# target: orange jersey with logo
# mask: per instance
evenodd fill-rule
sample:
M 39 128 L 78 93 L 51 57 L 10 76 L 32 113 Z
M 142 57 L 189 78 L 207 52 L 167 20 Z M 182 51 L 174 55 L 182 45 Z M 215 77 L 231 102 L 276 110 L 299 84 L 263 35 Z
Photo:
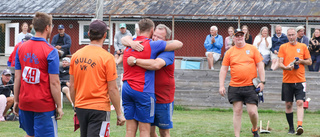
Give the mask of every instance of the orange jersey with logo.
M 306 45 L 302 43 L 297 42 L 297 44 L 296 45 L 292 45 L 288 42 L 289 43 L 282 44 L 280 47 L 278 55 L 279 58 L 283 58 L 283 63 L 286 67 L 287 66 L 296 59 L 295 58 L 295 57 L 299 57 L 299 58 L 304 60 L 310 58 L 311 58 L 309 51 Z M 283 83 L 299 83 L 304 82 L 306 81 L 305 76 L 305 68 L 303 64 L 299 64 L 299 69 L 287 70 L 283 70 Z
M 116 64 L 113 55 L 112 55 L 104 49 L 100 47 L 96 46 L 92 46 L 88 45 L 79 50 L 73 54 L 71 60 L 69 73 L 74 76 L 75 98 L 75 107 L 80 108 L 87 109 L 91 109 L 105 111 L 110 111 L 110 103 L 108 90 L 108 86 L 107 82 L 110 81 L 115 80 L 117 77 Z
M 261 55 L 255 46 L 248 44 L 247 43 L 244 47 L 240 48 L 239 48 L 235 46 L 231 47 L 226 53 L 223 60 L 222 65 L 225 66 L 230 66 L 231 70 L 230 71 L 231 77 L 230 86 L 236 87 L 249 86 L 253 85 L 252 80 L 257 77 L 257 63 L 261 62 L 263 59 Z

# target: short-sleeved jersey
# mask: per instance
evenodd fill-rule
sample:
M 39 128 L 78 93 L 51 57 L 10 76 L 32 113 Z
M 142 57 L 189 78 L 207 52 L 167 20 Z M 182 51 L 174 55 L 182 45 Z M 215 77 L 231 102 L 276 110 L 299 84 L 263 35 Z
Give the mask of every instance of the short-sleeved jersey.
M 16 52 L 19 46 L 23 43 L 25 42 L 22 41 L 20 42 L 15 46 L 13 51 L 10 55 L 8 59 L 8 62 L 10 62 L 10 66 L 13 67 L 15 67 L 15 60 Z
M 153 41 L 144 36 L 139 36 L 134 40 L 137 41 L 144 41 L 141 43 L 144 47 L 144 50 L 141 52 L 136 51 L 131 48 L 132 47 L 127 47 L 124 52 L 123 59 L 123 69 L 124 67 L 123 81 L 127 81 L 130 86 L 133 89 L 137 91 L 142 92 L 154 93 L 154 81 L 155 71 L 151 70 L 147 70 L 136 65 L 132 66 L 129 66 L 126 61 L 128 57 L 133 56 L 136 58 L 143 59 L 155 59 L 160 52 L 164 51 L 166 46 L 166 42 L 161 40 L 157 41 Z
M 161 58 L 162 59 L 166 62 L 166 66 L 155 72 L 155 87 L 156 103 L 167 104 L 165 103 L 170 103 L 174 101 L 175 86 L 174 71 L 175 68 L 174 63 L 174 51 L 169 51 L 171 52 L 163 52 L 159 54 L 157 58 Z
M 32 37 L 31 39 L 21 45 L 18 49 L 16 54 L 15 65 L 15 70 L 21 70 L 21 82 L 19 98 L 19 108 L 25 111 L 42 112 L 46 112 L 55 110 L 55 103 L 52 96 L 50 88 L 49 74 L 59 74 L 59 56 L 57 50 L 52 46 L 43 38 L 36 37 Z
M 299 57 L 299 58 L 304 60 L 305 59 L 311 58 L 309 51 L 306 45 L 302 43 L 297 42 L 297 44 L 296 45 L 292 45 L 288 42 L 289 43 L 282 44 L 280 47 L 278 55 L 279 58 L 283 58 L 283 63 L 286 67 L 287 66 L 296 59 L 295 58 L 295 57 Z M 299 69 L 287 70 L 283 70 L 283 83 L 297 83 L 304 82 L 306 81 L 305 76 L 305 68 L 303 64 L 299 64 Z
M 80 108 L 87 109 L 91 109 L 105 111 L 110 111 L 110 102 L 108 88 L 108 84 L 107 82 L 111 81 L 116 80 L 117 76 L 116 64 L 113 55 L 112 55 L 104 49 L 100 47 L 96 46 L 87 45 L 76 52 L 72 56 L 70 65 L 69 74 L 74 76 L 75 100 L 75 107 Z
M 256 68 L 257 63 L 261 62 L 263 59 L 261 55 L 255 46 L 248 44 L 247 43 L 244 47 L 240 48 L 239 48 L 235 46 L 231 47 L 226 53 L 223 60 L 222 65 L 225 66 L 230 66 L 231 70 L 230 72 L 231 76 L 230 86 L 236 87 L 249 86 L 253 85 L 252 80 L 257 77 L 257 66 Z

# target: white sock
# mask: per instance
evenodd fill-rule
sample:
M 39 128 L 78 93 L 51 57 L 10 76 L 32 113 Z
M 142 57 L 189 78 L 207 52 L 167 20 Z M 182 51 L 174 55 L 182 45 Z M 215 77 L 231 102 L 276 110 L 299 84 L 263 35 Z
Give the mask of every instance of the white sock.
M 6 107 L 6 103 L 7 101 L 6 96 L 2 95 L 0 95 L 0 118 L 4 117 L 3 116 L 3 113 Z

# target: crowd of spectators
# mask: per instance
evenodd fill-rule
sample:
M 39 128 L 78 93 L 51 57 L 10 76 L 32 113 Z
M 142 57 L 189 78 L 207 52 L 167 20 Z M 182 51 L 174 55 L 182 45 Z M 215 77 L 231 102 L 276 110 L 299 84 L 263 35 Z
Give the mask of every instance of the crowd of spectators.
M 285 33 L 282 33 L 282 25 L 275 25 L 275 34 L 272 36 L 269 34 L 270 32 L 268 27 L 264 26 L 261 28 L 259 34 L 253 38 L 249 32 L 249 28 L 247 25 L 243 25 L 241 28 L 244 33 L 245 41 L 248 44 L 254 45 L 258 50 L 262 56 L 265 67 L 270 66 L 269 69 L 265 70 L 272 71 L 277 70 L 278 66 L 278 60 L 279 62 L 278 54 L 280 46 L 285 43 L 289 42 L 289 41 Z M 235 29 L 231 25 L 228 29 L 228 35 L 223 42 L 222 36 L 218 34 L 218 26 L 210 26 L 210 34 L 206 36 L 204 44 L 204 48 L 207 50 L 205 54 L 207 58 L 208 64 L 208 69 L 213 70 L 214 63 L 218 61 L 223 59 L 223 56 L 221 56 L 221 48 L 223 47 L 222 43 L 224 42 L 225 53 L 231 46 L 234 46 L 233 37 Z M 304 26 L 298 26 L 295 31 L 297 32 L 297 42 L 305 44 L 308 48 L 312 58 L 312 64 L 308 66 L 309 71 L 319 72 L 320 62 L 320 29 L 315 29 L 310 40 L 305 34 L 305 30 Z

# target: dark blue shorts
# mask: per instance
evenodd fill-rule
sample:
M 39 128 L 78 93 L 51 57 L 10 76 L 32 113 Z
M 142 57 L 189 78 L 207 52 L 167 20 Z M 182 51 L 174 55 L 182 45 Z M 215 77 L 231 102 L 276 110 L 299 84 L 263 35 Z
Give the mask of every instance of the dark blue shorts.
M 151 126 L 156 126 L 160 128 L 161 129 L 169 129 L 173 128 L 173 125 L 172 118 L 174 106 L 174 102 L 171 103 L 163 104 L 156 103 L 155 112 L 155 113 L 154 123 L 151 124 Z
M 58 136 L 57 131 L 57 122 L 55 118 L 55 109 L 54 111 L 44 112 L 40 112 L 24 111 L 20 109 L 19 112 L 19 118 L 20 128 L 22 128 L 29 136 L 44 137 L 56 137 Z
M 155 104 L 155 94 L 153 93 L 140 92 L 132 89 L 129 84 L 128 84 L 125 80 L 123 84 L 122 95 L 123 105 L 124 111 L 124 115 L 127 120 L 131 120 L 134 119 L 140 122 L 147 123 L 152 123 L 154 122 L 154 118 L 155 110 L 154 112 Z

